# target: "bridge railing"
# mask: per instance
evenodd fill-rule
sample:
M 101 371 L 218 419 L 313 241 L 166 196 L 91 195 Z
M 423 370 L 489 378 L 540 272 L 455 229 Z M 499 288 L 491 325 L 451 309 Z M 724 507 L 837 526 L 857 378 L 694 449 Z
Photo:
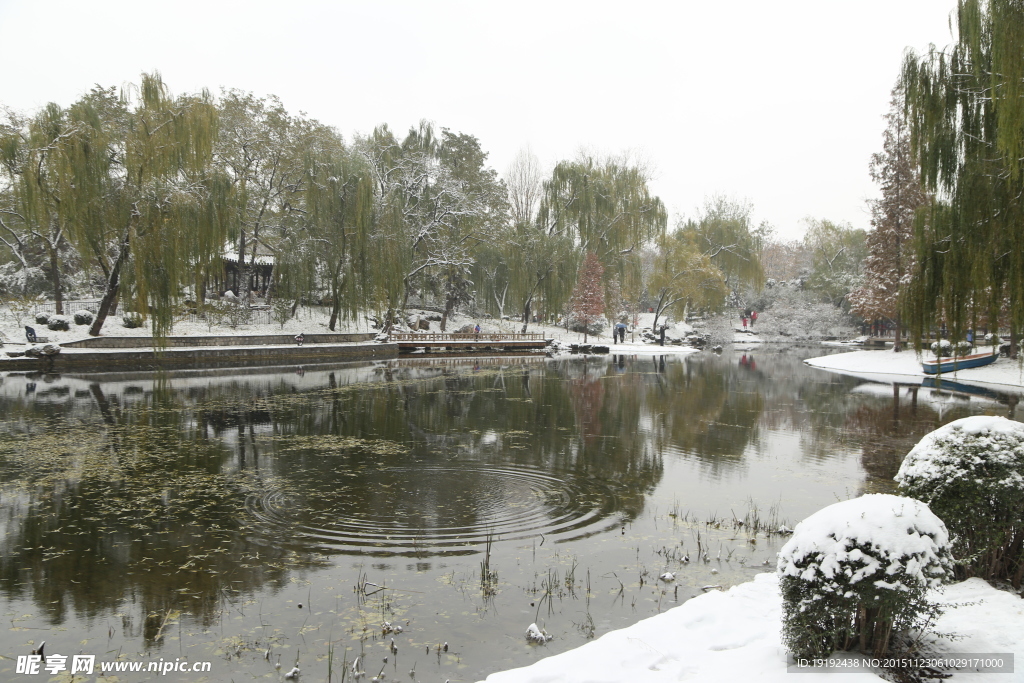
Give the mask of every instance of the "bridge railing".
M 393 333 L 389 336 L 392 342 L 450 342 L 454 343 L 463 342 L 478 342 L 482 341 L 499 342 L 528 341 L 543 341 L 547 338 L 541 333 L 482 333 Z

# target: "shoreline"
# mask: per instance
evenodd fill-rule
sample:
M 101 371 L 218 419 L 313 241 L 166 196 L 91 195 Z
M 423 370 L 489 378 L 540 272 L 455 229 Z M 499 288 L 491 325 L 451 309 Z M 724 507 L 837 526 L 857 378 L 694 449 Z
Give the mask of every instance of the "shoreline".
M 763 573 L 726 591 L 711 590 L 669 610 L 622 629 L 613 630 L 582 646 L 551 656 L 524 667 L 492 673 L 481 683 L 666 683 L 684 680 L 705 683 L 736 680 L 788 682 L 792 673 L 801 673 L 799 680 L 806 683 L 827 683 L 833 681 L 837 670 L 790 670 L 787 653 L 781 638 L 782 602 L 776 574 Z M 946 586 L 934 597 L 947 608 L 935 625 L 936 633 L 957 634 L 958 640 L 930 637 L 925 644 L 928 656 L 965 656 L 971 653 L 1006 653 L 1024 657 L 1024 600 L 1010 592 L 999 590 L 977 578 Z M 1020 681 L 1024 678 L 1018 661 L 1014 674 L 957 670 L 952 681 L 976 682 Z M 875 683 L 884 680 L 878 673 L 844 671 L 843 683 Z

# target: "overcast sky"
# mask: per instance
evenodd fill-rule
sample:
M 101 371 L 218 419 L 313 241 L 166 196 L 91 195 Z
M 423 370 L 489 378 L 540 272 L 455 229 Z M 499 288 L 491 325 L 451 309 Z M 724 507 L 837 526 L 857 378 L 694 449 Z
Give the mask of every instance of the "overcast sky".
M 140 72 L 158 70 L 175 94 L 226 87 L 279 96 L 286 107 L 337 127 L 348 138 L 384 122 L 401 134 L 421 119 L 478 137 L 494 168 L 503 174 L 518 151 L 528 145 L 546 168 L 584 148 L 600 153 L 632 152 L 647 161 L 654 172 L 653 188 L 673 214 L 693 215 L 707 197 L 716 193 L 753 202 L 756 221 L 767 220 L 785 237 L 800 237 L 803 217 L 827 218 L 869 228 L 865 199 L 877 195 L 868 175 L 869 158 L 880 146 L 884 115 L 905 49 L 950 43 L 949 16 L 955 0 L 757 1 L 475 2 L 410 2 L 206 1 L 146 2 L 0 0 L 0 19 L 7 65 L 0 73 L 0 104 L 28 112 L 52 100 L 66 106 L 96 83 L 114 87 L 137 81 Z

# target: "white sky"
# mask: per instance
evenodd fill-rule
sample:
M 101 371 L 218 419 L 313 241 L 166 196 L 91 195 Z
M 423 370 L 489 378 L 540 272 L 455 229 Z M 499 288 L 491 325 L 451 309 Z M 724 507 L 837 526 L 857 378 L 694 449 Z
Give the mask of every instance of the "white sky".
M 584 147 L 602 153 L 634 152 L 648 161 L 656 172 L 652 187 L 673 213 L 693 214 L 707 196 L 717 193 L 753 202 L 756 221 L 769 220 L 783 237 L 800 237 L 803 217 L 827 218 L 869 228 L 865 200 L 877 193 L 868 176 L 869 156 L 880 147 L 884 115 L 906 46 L 920 50 L 950 42 L 949 15 L 956 0 L 762 1 L 615 1 L 417 2 L 205 1 L 148 2 L 0 0 L 0 19 L 7 65 L 0 73 L 0 104 L 31 111 L 51 100 L 66 106 L 96 83 L 110 87 L 138 81 L 140 72 L 158 70 L 175 94 L 227 86 L 280 97 L 286 107 L 335 126 L 348 137 L 386 122 L 400 135 L 421 119 L 479 137 L 493 167 L 503 174 L 519 149 L 528 144 L 546 168 Z

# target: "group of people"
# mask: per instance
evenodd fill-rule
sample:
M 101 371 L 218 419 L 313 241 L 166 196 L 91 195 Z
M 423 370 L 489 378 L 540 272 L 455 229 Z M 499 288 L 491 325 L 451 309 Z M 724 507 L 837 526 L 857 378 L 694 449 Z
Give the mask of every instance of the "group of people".
M 758 311 L 749 309 L 741 313 L 741 318 L 742 326 L 745 331 L 748 327 L 748 323 L 751 330 L 758 317 Z
M 613 336 L 614 340 L 613 343 L 624 343 L 627 327 L 624 323 L 618 323 L 613 329 Z

